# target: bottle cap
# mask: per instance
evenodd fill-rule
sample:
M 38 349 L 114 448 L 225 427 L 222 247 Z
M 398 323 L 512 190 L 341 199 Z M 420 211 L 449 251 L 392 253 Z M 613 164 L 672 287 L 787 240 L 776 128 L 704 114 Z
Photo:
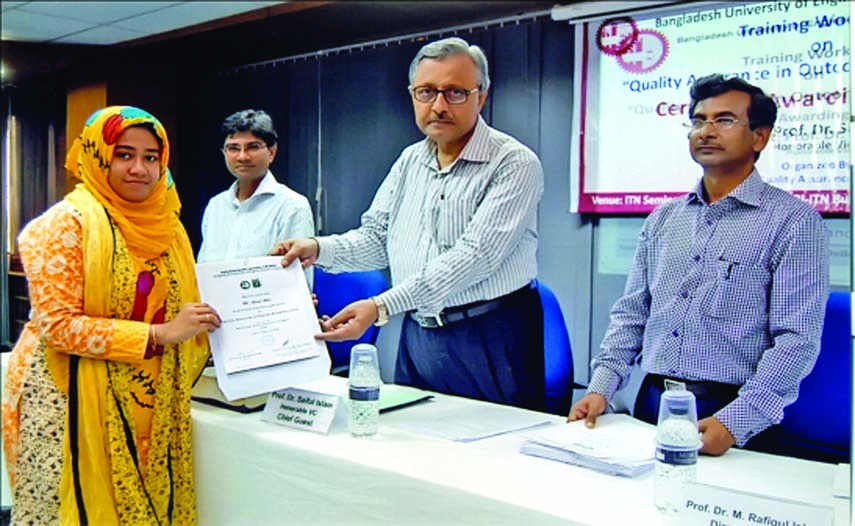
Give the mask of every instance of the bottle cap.
M 694 394 L 687 390 L 665 390 L 661 396 L 656 441 L 660 444 L 679 448 L 696 449 L 701 446 L 697 425 L 697 417 L 696 400 Z
M 365 343 L 361 343 L 353 346 L 351 349 L 349 369 L 349 376 L 351 380 L 354 374 L 363 375 L 366 369 L 370 369 L 379 380 L 379 362 L 377 348 L 373 345 Z
M 678 416 L 690 419 L 697 422 L 696 401 L 695 396 L 691 391 L 685 390 L 665 390 L 662 394 L 660 400 L 659 423 L 672 416 Z

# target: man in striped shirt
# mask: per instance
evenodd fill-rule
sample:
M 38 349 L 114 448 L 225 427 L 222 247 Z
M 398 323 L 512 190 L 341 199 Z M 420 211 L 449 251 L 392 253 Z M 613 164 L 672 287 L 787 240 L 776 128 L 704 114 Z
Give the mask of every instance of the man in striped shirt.
M 481 49 L 455 37 L 426 44 L 411 62 L 409 78 L 416 122 L 427 138 L 404 149 L 379 188 L 369 209 L 363 214 L 360 227 L 340 235 L 288 240 L 278 243 L 273 253 L 284 254 L 283 265 L 299 257 L 305 267 L 313 263 L 331 272 L 360 271 L 390 267 L 392 287 L 376 297 L 354 302 L 323 323 L 325 332 L 316 337 L 327 340 L 346 340 L 358 337 L 373 323 L 383 325 L 391 315 L 405 312 L 395 374 L 395 382 L 451 394 L 542 410 L 544 390 L 543 347 L 543 314 L 537 290 L 531 285 L 537 274 L 537 209 L 543 190 L 543 167 L 535 154 L 517 140 L 488 126 L 479 115 L 489 92 L 488 64 Z
M 817 357 L 829 286 L 829 238 L 820 215 L 803 201 L 762 181 L 754 165 L 769 139 L 778 113 L 774 101 L 759 89 L 741 79 L 712 75 L 697 80 L 692 87 L 688 138 L 691 156 L 703 169 L 703 177 L 691 193 L 659 206 L 647 219 L 640 234 L 634 262 L 622 296 L 613 306 L 601 353 L 591 362 L 594 371 L 586 396 L 572 407 L 568 420 L 586 418 L 590 427 L 605 410 L 610 397 L 627 382 L 631 366 L 641 353 L 641 369 L 647 373 L 636 400 L 634 416 L 652 423 L 657 421 L 660 396 L 669 381 L 677 380 L 695 393 L 703 444 L 701 452 L 720 456 L 733 445 L 773 453 L 780 452 L 776 426 L 783 418 L 785 407 L 796 400 L 800 382 L 811 370 Z

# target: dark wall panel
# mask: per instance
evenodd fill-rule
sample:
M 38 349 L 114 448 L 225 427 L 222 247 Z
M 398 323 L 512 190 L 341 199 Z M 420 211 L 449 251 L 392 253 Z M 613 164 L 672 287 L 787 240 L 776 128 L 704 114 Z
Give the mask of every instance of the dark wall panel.
M 573 25 L 560 22 L 546 21 L 541 23 L 541 73 L 539 81 L 540 113 L 540 144 L 539 153 L 545 172 L 545 190 L 540 207 L 538 260 L 539 264 L 539 278 L 553 290 L 561 303 L 571 340 L 577 382 L 587 384 L 590 355 L 589 351 L 592 286 L 590 277 L 592 265 L 591 254 L 594 227 L 578 214 L 569 214 L 569 170 L 573 89 L 574 37 Z M 608 316 L 603 312 L 594 312 L 595 316 Z
M 343 53 L 322 58 L 322 128 L 321 132 L 322 162 L 321 172 L 324 190 L 324 217 L 323 233 L 336 233 L 358 226 L 360 214 L 367 209 L 377 188 L 402 149 L 423 137 L 414 120 L 411 100 L 407 90 L 408 84 L 407 74 L 410 62 L 420 47 L 420 43 L 406 43 Z
M 62 124 L 65 118 L 65 92 L 60 88 L 48 83 L 28 83 L 19 87 L 13 86 L 3 86 L 3 95 L 7 112 L 15 116 L 19 125 L 20 169 L 19 191 L 18 195 L 9 196 L 10 200 L 17 199 L 19 208 L 18 226 L 22 228 L 29 222 L 53 204 L 48 198 L 48 187 L 51 168 L 48 164 L 50 151 L 49 128 L 53 127 L 56 139 L 60 138 L 64 133 Z M 61 170 L 65 160 L 65 152 L 56 152 L 56 170 Z
M 202 215 L 209 199 L 235 182 L 227 168 L 221 150 L 223 139 L 220 128 L 225 118 L 237 111 L 248 109 L 261 109 L 271 115 L 280 137 L 280 143 L 287 146 L 278 150 L 271 169 L 281 182 L 288 184 L 288 137 L 284 130 L 288 130 L 288 68 L 283 66 L 257 68 L 202 78 L 186 83 L 181 87 L 178 106 L 180 155 L 175 177 L 182 202 L 182 219 L 195 250 L 199 248 L 201 241 L 200 227 Z
M 492 55 L 489 60 L 493 85 L 491 89 L 492 107 L 492 125 L 516 138 L 539 153 L 540 116 L 541 40 L 542 26 L 538 24 L 512 24 L 494 30 L 492 34 L 493 38 Z
M 279 180 L 294 190 L 307 196 L 314 211 L 317 212 L 317 207 L 314 199 L 317 187 L 316 176 L 318 169 L 318 117 L 319 113 L 318 98 L 319 93 L 318 84 L 319 60 L 312 60 L 293 62 L 288 65 L 288 74 L 286 117 L 276 121 L 281 138 L 279 154 L 286 163 L 281 172 L 277 172 Z

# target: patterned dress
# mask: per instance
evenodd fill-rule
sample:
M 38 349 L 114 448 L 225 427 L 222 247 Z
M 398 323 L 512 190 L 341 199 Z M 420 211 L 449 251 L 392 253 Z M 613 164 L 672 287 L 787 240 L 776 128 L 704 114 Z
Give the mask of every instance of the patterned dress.
M 168 390 L 173 386 L 159 386 L 162 358 L 143 359 L 147 347 L 149 323 L 163 323 L 165 316 L 172 317 L 180 306 L 175 291 L 174 273 L 169 271 L 168 252 L 153 260 L 143 260 L 130 254 L 116 226 L 112 225 L 115 242 L 110 318 L 89 317 L 83 313 L 83 251 L 80 213 L 66 202 L 60 202 L 26 227 L 19 237 L 20 250 L 27 274 L 32 305 L 31 320 L 26 326 L 12 354 L 3 393 L 3 433 L 6 458 L 13 491 L 13 523 L 39 525 L 59 523 L 60 487 L 63 468 L 68 402 L 67 389 L 62 389 L 48 367 L 45 349 L 49 346 L 69 354 L 109 361 L 110 388 L 118 395 L 122 423 L 109 429 L 130 425 L 137 472 L 114 473 L 115 478 L 139 478 L 145 488 L 155 404 L 159 389 Z M 119 509 L 122 524 L 149 524 L 148 510 Z M 126 437 L 111 437 L 109 448 L 125 448 Z M 194 523 L 195 515 L 174 518 L 176 524 Z M 172 484 L 191 485 L 184 490 L 192 496 L 192 480 L 177 479 Z M 175 426 L 189 426 L 189 406 L 185 416 Z M 167 419 L 184 412 L 180 410 L 164 412 Z M 181 450 L 190 451 L 189 439 L 186 444 Z M 158 458 L 164 465 L 172 459 Z

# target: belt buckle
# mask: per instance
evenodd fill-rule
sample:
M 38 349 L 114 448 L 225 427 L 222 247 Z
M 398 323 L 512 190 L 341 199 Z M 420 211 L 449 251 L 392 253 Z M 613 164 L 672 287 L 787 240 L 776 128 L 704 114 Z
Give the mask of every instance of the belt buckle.
M 688 389 L 685 383 L 680 381 L 667 378 L 663 379 L 663 383 L 665 390 L 673 390 L 684 391 Z
M 413 311 L 412 316 L 419 326 L 426 328 L 436 328 L 445 326 L 441 314 L 436 316 L 425 316 Z

